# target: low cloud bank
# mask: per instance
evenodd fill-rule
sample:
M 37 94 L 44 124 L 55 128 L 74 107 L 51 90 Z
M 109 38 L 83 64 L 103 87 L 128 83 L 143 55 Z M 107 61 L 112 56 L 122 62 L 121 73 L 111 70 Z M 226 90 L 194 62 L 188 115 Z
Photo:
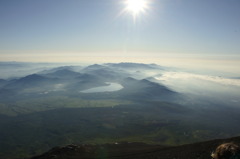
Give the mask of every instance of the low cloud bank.
M 196 79 L 201 80 L 205 80 L 210 82 L 214 82 L 222 85 L 235 86 L 240 87 L 240 79 L 234 79 L 221 77 L 217 76 L 213 76 L 203 75 L 189 73 L 183 72 L 169 72 L 165 73 L 161 76 L 154 77 L 158 80 L 164 81 L 175 80 L 192 80 Z

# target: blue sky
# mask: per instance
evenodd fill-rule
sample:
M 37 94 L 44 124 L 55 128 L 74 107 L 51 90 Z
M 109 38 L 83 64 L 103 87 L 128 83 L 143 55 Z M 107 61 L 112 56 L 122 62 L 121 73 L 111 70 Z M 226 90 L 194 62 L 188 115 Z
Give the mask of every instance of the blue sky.
M 138 57 L 158 58 L 167 57 L 176 58 L 195 57 L 208 58 L 213 56 L 222 59 L 240 57 L 240 0 L 149 0 L 149 7 L 145 14 L 139 14 L 135 21 L 129 13 L 122 13 L 125 7 L 124 0 L 0 0 L 0 61 L 62 61 L 69 62 L 77 57 L 88 57 L 90 61 L 92 56 L 100 58 L 109 57 L 121 57 L 122 59 Z

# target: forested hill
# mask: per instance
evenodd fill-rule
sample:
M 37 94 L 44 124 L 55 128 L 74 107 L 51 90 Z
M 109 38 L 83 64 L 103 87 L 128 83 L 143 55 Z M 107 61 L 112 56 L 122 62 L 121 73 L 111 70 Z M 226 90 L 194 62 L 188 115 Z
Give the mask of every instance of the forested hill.
M 233 142 L 239 145 L 240 141 L 240 137 L 236 137 L 232 138 L 224 139 L 219 139 L 208 141 L 198 143 L 190 144 L 179 146 L 169 147 L 157 145 L 149 145 L 141 143 L 119 143 L 100 145 L 68 145 L 64 147 L 56 147 L 45 153 L 39 156 L 32 157 L 31 159 L 211 159 L 210 155 L 215 149 L 219 145 L 223 143 L 229 142 Z

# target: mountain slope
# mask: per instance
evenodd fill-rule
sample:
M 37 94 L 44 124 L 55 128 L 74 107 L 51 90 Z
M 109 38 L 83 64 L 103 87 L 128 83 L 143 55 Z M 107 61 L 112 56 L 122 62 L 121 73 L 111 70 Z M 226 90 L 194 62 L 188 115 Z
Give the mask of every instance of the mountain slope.
M 177 93 L 173 91 L 162 85 L 149 81 L 145 79 L 141 80 L 137 80 L 133 78 L 129 77 L 120 82 L 123 86 L 124 88 L 118 92 L 121 96 L 122 98 L 127 99 L 133 99 L 138 100 L 142 99 L 149 100 L 165 100 L 165 101 L 171 98 L 172 102 L 177 95 Z
M 52 158 L 57 159 L 75 159 L 79 158 L 84 159 L 97 159 L 101 158 L 108 159 L 206 159 L 211 158 L 210 155 L 212 151 L 214 151 L 217 146 L 223 143 L 228 142 L 240 143 L 240 137 L 234 137 L 236 138 L 223 139 L 219 139 L 203 142 L 185 145 L 173 147 L 169 147 L 157 145 L 149 145 L 141 143 L 120 143 L 100 145 L 70 145 L 63 147 L 56 147 L 45 153 L 39 156 L 32 157 L 31 159 L 48 159 Z
M 48 81 L 52 80 L 37 74 L 33 74 L 26 76 L 19 79 L 15 79 L 9 82 L 9 84 L 5 85 L 4 88 L 9 89 L 16 89 L 36 86 L 41 86 L 46 83 L 44 82 L 50 82 Z
M 84 159 L 95 159 L 99 158 L 112 159 L 175 159 L 205 159 L 210 158 L 211 152 L 214 151 L 217 146 L 223 143 L 229 142 L 233 142 L 239 144 L 240 142 L 240 137 L 234 137 L 236 138 L 223 139 L 219 139 L 203 142 L 185 145 L 173 147 L 169 147 L 157 145 L 150 145 L 139 143 L 120 143 L 100 145 L 70 145 L 63 147 L 56 147 L 45 153 L 39 156 L 32 157 L 31 159 L 48 159 L 52 158 L 57 159 L 75 159 L 79 158 Z
M 66 69 L 60 69 L 62 70 L 57 70 L 57 71 L 50 73 L 44 75 L 48 77 L 59 78 L 74 78 L 81 75 L 82 74 Z

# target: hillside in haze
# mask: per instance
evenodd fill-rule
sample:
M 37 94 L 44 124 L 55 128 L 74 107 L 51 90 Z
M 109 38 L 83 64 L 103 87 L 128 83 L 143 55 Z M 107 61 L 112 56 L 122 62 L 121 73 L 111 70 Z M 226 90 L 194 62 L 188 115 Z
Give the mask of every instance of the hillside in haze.
M 88 65 L 88 66 L 44 64 L 4 62 L 0 64 L 5 68 L 0 70 L 5 75 L 0 78 L 0 158 L 9 159 L 16 159 L 39 155 L 54 147 L 71 144 L 78 145 L 93 145 L 90 149 L 95 147 L 94 145 L 101 145 L 119 143 L 143 143 L 143 150 L 148 145 L 161 145 L 165 147 L 187 144 L 219 138 L 226 138 L 240 135 L 239 123 L 240 119 L 240 109 L 239 105 L 240 83 L 240 78 L 205 74 L 194 72 L 189 72 L 175 68 L 166 67 L 153 64 L 129 63 L 111 63 Z M 13 73 L 18 67 L 29 68 L 22 72 Z

